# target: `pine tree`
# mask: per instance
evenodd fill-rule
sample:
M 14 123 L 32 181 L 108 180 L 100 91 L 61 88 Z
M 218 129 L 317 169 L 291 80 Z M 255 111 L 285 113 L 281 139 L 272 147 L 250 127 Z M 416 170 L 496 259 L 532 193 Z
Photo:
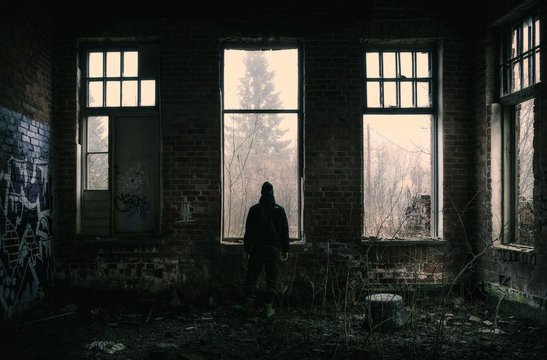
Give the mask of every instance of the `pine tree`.
M 280 159 L 289 158 L 291 140 L 282 140 L 287 130 L 280 129 L 281 117 L 275 114 L 257 112 L 253 113 L 225 115 L 224 135 L 225 197 L 225 235 L 230 236 L 238 236 L 242 234 L 247 210 L 251 202 L 255 201 L 255 194 L 260 185 L 274 170 L 283 165 L 272 162 L 273 158 Z M 245 67 L 245 75 L 241 78 L 238 88 L 239 108 L 246 110 L 272 110 L 282 108 L 279 93 L 275 92 L 274 71 L 268 70 L 269 63 L 266 54 L 262 51 L 247 51 L 242 59 Z

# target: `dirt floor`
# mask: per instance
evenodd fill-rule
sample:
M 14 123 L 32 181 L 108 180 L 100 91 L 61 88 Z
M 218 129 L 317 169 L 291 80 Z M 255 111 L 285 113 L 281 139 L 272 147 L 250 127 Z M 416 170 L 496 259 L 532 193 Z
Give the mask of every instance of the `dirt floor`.
M 167 308 L 151 303 L 143 303 L 138 306 L 118 304 L 106 307 L 72 303 L 43 305 L 16 320 L 1 322 L 0 359 L 189 359 L 357 359 L 523 359 L 530 360 L 547 358 L 547 330 L 528 320 L 496 310 L 496 306 L 477 301 L 469 303 L 460 299 L 445 306 L 433 301 L 420 301 L 406 307 L 407 323 L 397 331 L 383 331 L 371 330 L 364 317 L 364 310 L 357 307 L 345 312 L 341 309 L 311 309 L 303 307 L 280 307 L 272 320 L 264 319 L 262 307 L 258 306 L 246 316 L 235 310 L 232 304 L 214 305 L 205 310 L 186 308 Z

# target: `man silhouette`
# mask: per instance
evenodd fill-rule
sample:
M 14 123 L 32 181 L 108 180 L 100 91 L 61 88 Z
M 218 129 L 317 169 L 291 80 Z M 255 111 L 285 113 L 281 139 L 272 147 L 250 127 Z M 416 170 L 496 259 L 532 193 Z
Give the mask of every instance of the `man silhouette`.
M 238 309 L 248 311 L 255 303 L 255 283 L 263 268 L 265 268 L 266 282 L 266 317 L 270 319 L 275 313 L 273 303 L 276 297 L 277 281 L 280 261 L 288 259 L 289 238 L 287 217 L 283 207 L 275 203 L 273 187 L 268 181 L 262 185 L 260 201 L 251 207 L 247 216 L 244 240 L 244 247 L 248 260 L 247 272 L 244 285 L 246 300 L 244 304 L 237 306 Z

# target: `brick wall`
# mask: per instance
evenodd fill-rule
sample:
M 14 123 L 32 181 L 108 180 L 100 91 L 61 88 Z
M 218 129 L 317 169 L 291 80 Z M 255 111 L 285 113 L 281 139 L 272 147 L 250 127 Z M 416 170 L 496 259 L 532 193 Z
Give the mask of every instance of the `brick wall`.
M 156 291 L 175 288 L 182 294 L 196 294 L 216 286 L 217 291 L 227 291 L 240 284 L 245 265 L 241 246 L 220 244 L 221 201 L 220 184 L 220 43 L 222 39 L 268 38 L 296 40 L 302 42 L 304 74 L 303 187 L 303 225 L 305 244 L 292 245 L 293 255 L 282 271 L 284 283 L 322 284 L 331 263 L 351 269 L 352 279 L 369 284 L 416 282 L 448 282 L 469 260 L 468 247 L 483 230 L 483 223 L 474 219 L 487 213 L 487 198 L 482 192 L 488 185 L 479 177 L 488 161 L 484 154 L 483 87 L 481 54 L 475 40 L 475 28 L 455 22 L 454 12 L 418 2 L 413 6 L 392 3 L 372 6 L 362 17 L 348 11 L 342 17 L 328 17 L 328 10 L 312 19 L 286 13 L 264 15 L 259 21 L 241 13 L 232 17 L 218 13 L 179 16 L 164 13 L 145 22 L 126 18 L 107 17 L 98 22 L 71 23 L 73 31 L 63 31 L 56 45 L 57 55 L 55 119 L 57 164 L 55 197 L 59 208 L 56 231 L 58 251 L 56 276 L 60 283 L 91 287 L 142 289 Z M 162 193 L 161 238 L 144 243 L 84 241 L 75 232 L 78 117 L 77 41 L 78 37 L 157 39 L 161 55 L 161 114 L 162 164 L 161 173 Z M 442 109 L 444 182 L 442 187 L 444 240 L 436 245 L 416 243 L 382 245 L 360 242 L 362 223 L 362 155 L 363 41 L 390 43 L 424 41 L 437 43 L 442 50 Z M 182 203 L 192 208 L 192 222 L 178 222 Z M 337 273 L 346 275 L 343 268 L 337 268 Z
M 28 2 L 11 2 L 0 6 L 0 54 L 0 136 L 1 140 L 0 155 L 0 313 L 12 314 L 27 307 L 30 303 L 40 297 L 53 282 L 53 211 L 52 200 L 54 165 L 51 151 L 53 94 L 53 33 L 49 11 L 42 3 Z
M 485 254 L 481 257 L 477 270 L 478 279 L 482 281 L 491 295 L 497 298 L 504 295 L 506 300 L 515 301 L 522 305 L 529 306 L 536 311 L 544 311 L 547 297 L 547 267 L 545 263 L 546 252 L 545 221 L 546 217 L 545 194 L 546 177 L 544 156 L 546 131 L 544 122 L 545 102 L 545 86 L 539 85 L 539 97 L 535 102 L 534 158 L 535 191 L 534 195 L 535 219 L 535 237 L 533 248 L 526 251 L 492 245 L 497 235 L 493 234 L 492 211 L 492 172 L 500 170 L 492 167 L 494 154 L 491 153 L 491 130 L 492 104 L 498 102 L 498 89 L 496 81 L 497 71 L 497 60 L 495 49 L 497 42 L 496 34 L 485 25 L 496 23 L 499 25 L 508 24 L 529 12 L 530 6 L 535 4 L 521 1 L 513 1 L 496 8 L 495 12 L 490 13 L 483 29 L 478 32 L 481 36 L 477 37 L 473 71 L 473 75 L 477 82 L 474 88 L 475 133 L 475 183 L 480 192 L 476 200 L 477 216 L 473 221 L 473 230 L 477 237 L 476 252 L 484 250 Z M 540 6 L 540 18 L 545 18 L 545 8 Z M 540 38 L 544 38 L 545 28 L 542 23 Z M 545 76 L 543 65 L 541 79 Z M 517 298 L 512 294 L 520 294 Z M 542 321 L 546 321 L 544 315 Z

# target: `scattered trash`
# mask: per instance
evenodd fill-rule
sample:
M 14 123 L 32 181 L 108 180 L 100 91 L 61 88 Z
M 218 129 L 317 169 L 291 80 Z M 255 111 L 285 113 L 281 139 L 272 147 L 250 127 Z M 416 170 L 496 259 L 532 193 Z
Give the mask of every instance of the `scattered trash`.
M 85 347 L 90 350 L 94 350 L 103 351 L 109 354 L 112 354 L 116 352 L 121 351 L 125 349 L 125 346 L 121 343 L 116 343 L 112 341 L 94 341 L 90 344 L 87 344 Z
M 480 329 L 479 332 L 482 333 L 490 333 L 498 335 L 499 334 L 504 334 L 504 333 L 501 329 L 497 328 L 493 329 Z
M 194 326 L 189 326 L 191 327 L 186 327 L 185 330 L 188 331 L 198 329 Z
M 479 317 L 475 316 L 473 316 L 473 315 L 469 317 L 469 321 L 475 322 L 479 323 L 477 322 L 481 322 L 481 319 Z
M 494 324 L 490 321 L 486 320 L 482 322 L 483 324 L 489 326 Z

